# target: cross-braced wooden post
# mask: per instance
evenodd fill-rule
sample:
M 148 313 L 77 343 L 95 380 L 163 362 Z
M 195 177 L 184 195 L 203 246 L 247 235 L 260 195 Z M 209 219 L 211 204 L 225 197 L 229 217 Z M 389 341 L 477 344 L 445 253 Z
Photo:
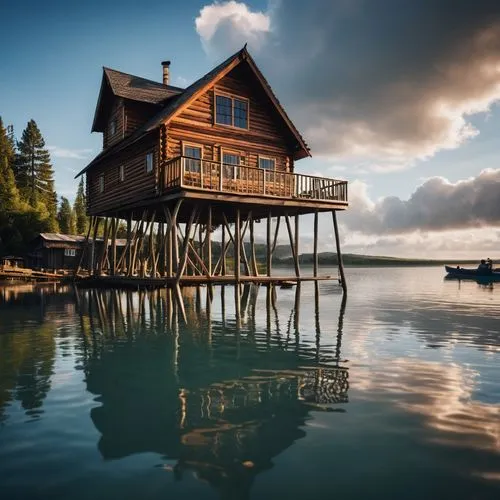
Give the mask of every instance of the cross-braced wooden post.
M 344 294 L 348 293 L 347 292 L 347 287 L 345 277 L 343 264 L 341 251 L 340 246 L 340 241 L 336 213 L 335 209 L 332 212 L 334 231 L 336 245 L 338 264 L 340 275 L 341 281 L 341 285 L 343 289 Z

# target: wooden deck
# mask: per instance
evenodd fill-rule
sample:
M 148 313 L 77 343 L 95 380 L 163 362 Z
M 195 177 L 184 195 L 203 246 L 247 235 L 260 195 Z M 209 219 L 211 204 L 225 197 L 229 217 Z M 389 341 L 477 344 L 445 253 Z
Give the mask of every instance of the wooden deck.
M 173 190 L 180 188 L 230 195 L 251 196 L 308 201 L 319 201 L 330 204 L 336 208 L 343 205 L 346 209 L 348 204 L 347 189 L 347 181 L 274 170 L 268 170 L 241 165 L 224 164 L 219 162 L 189 158 L 184 156 L 179 156 L 164 163 L 163 170 L 163 193 L 167 194 Z
M 63 279 L 67 279 L 69 275 L 58 274 L 32 270 L 32 269 L 4 265 L 0 267 L 0 281 L 23 281 L 27 282 L 48 281 L 59 281 Z

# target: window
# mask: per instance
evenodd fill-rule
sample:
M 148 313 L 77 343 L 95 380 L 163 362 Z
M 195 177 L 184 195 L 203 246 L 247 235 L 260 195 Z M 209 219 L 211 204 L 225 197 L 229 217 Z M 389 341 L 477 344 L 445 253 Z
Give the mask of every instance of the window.
M 116 131 L 116 120 L 113 119 L 110 123 L 110 127 L 109 132 L 111 136 L 115 135 Z
M 259 157 L 259 167 L 266 170 L 275 170 L 275 159 L 263 157 Z
M 119 178 L 120 182 L 123 182 L 125 179 L 125 165 L 121 164 L 119 170 Z
M 185 159 L 185 167 L 186 171 L 191 172 L 200 172 L 200 167 L 202 156 L 202 147 L 198 146 L 188 145 L 184 145 L 183 147 Z
M 241 155 L 237 154 L 229 153 L 224 153 L 223 156 L 223 162 L 224 164 L 233 165 L 240 165 L 242 162 L 243 164 Z
M 232 118 L 232 99 L 228 97 L 224 96 L 216 95 L 216 123 L 226 125 L 233 125 Z
M 102 173 L 99 177 L 99 192 L 102 193 L 104 192 L 105 182 L 104 176 Z
M 147 173 L 151 173 L 153 170 L 153 153 L 151 152 L 146 155 L 146 171 Z
M 215 122 L 218 124 L 233 126 L 239 128 L 248 129 L 248 101 L 245 99 L 220 95 L 215 95 L 216 113 Z
M 244 157 L 236 153 L 223 153 L 224 177 L 229 178 L 233 178 L 235 179 L 239 177 L 239 169 L 233 166 L 238 166 L 244 164 Z
M 75 257 L 76 255 L 76 250 L 74 249 L 70 249 L 66 248 L 64 252 L 64 255 L 70 257 Z
M 244 100 L 236 99 L 233 100 L 234 112 L 234 125 L 235 127 L 247 129 L 248 127 L 248 102 Z

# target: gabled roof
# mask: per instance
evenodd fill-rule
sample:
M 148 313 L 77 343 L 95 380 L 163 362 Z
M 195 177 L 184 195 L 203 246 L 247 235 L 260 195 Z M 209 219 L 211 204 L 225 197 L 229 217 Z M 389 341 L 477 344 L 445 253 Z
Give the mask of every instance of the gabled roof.
M 157 104 L 172 96 L 184 92 L 181 88 L 157 82 L 108 68 L 104 67 L 103 70 L 107 78 L 113 92 L 117 96 L 123 97 L 128 99 Z
M 162 109 L 152 118 L 129 136 L 113 146 L 103 151 L 94 158 L 90 164 L 77 174 L 77 178 L 104 158 L 131 145 L 144 137 L 163 124 L 167 124 L 202 94 L 221 79 L 242 62 L 246 62 L 261 84 L 264 91 L 271 101 L 282 120 L 296 141 L 295 159 L 303 158 L 311 155 L 308 147 L 301 135 L 288 116 L 263 75 L 248 52 L 245 45 L 244 47 L 184 90 L 174 87 L 167 86 L 105 68 L 103 79 L 109 78 L 106 72 L 113 72 L 112 79 L 118 74 L 126 76 L 117 76 L 121 84 L 115 87 L 115 92 L 139 92 L 135 90 L 124 91 L 122 87 L 131 86 L 134 81 L 138 86 L 142 80 L 154 85 L 148 87 L 151 95 L 156 92 L 155 96 L 159 96 L 160 91 L 152 90 L 153 86 L 170 87 L 166 90 L 174 89 L 166 99 L 151 104 L 163 105 Z M 103 92 L 103 82 L 95 115 L 99 108 Z M 95 130 L 95 117 L 93 131 Z
M 168 99 L 183 92 L 181 88 L 157 82 L 108 68 L 104 67 L 100 91 L 93 122 L 92 131 L 101 131 L 100 120 L 104 111 L 104 102 L 106 94 L 110 93 L 114 96 L 154 105 L 160 105 Z
M 311 155 L 308 147 L 301 135 L 288 116 L 263 75 L 244 45 L 243 49 L 227 59 L 218 66 L 188 87 L 175 99 L 169 101 L 163 109 L 148 122 L 144 126 L 145 132 L 149 132 L 163 123 L 168 124 L 169 121 L 179 114 L 204 92 L 222 78 L 243 61 L 247 62 L 262 86 L 265 92 L 272 102 L 281 117 L 290 131 L 297 141 L 298 150 L 297 158 L 302 158 Z

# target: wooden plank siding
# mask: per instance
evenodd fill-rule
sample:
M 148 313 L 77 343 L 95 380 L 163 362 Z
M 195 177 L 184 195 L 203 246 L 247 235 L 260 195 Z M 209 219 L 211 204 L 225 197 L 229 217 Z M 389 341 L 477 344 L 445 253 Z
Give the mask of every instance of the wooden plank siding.
M 124 104 L 122 98 L 115 98 L 112 105 L 108 120 L 107 125 L 104 130 L 103 135 L 103 148 L 105 149 L 119 142 L 124 136 Z M 111 124 L 114 120 L 116 124 L 115 133 L 111 135 Z
M 151 134 L 140 142 L 118 153 L 109 159 L 87 172 L 87 183 L 88 211 L 90 215 L 97 215 L 103 211 L 118 210 L 121 206 L 154 197 L 157 193 L 158 161 L 159 150 L 158 145 L 158 132 Z M 152 151 L 154 156 L 153 172 L 146 173 L 146 154 Z M 99 179 L 100 175 L 104 175 L 104 192 L 100 194 L 99 185 Z M 124 165 L 125 175 L 124 180 L 120 182 L 120 165 Z
M 208 160 L 221 161 L 223 152 L 238 153 L 245 158 L 245 166 L 259 167 L 258 157 L 262 156 L 275 159 L 277 171 L 293 171 L 292 149 L 287 142 L 287 136 L 282 123 L 266 95 L 256 83 L 254 75 L 243 67 L 237 67 L 197 99 L 168 125 L 167 149 L 166 156 L 172 158 L 183 154 L 182 142 L 203 145 L 203 159 Z M 249 105 L 249 128 L 245 129 L 215 124 L 215 93 L 225 94 L 248 99 Z

